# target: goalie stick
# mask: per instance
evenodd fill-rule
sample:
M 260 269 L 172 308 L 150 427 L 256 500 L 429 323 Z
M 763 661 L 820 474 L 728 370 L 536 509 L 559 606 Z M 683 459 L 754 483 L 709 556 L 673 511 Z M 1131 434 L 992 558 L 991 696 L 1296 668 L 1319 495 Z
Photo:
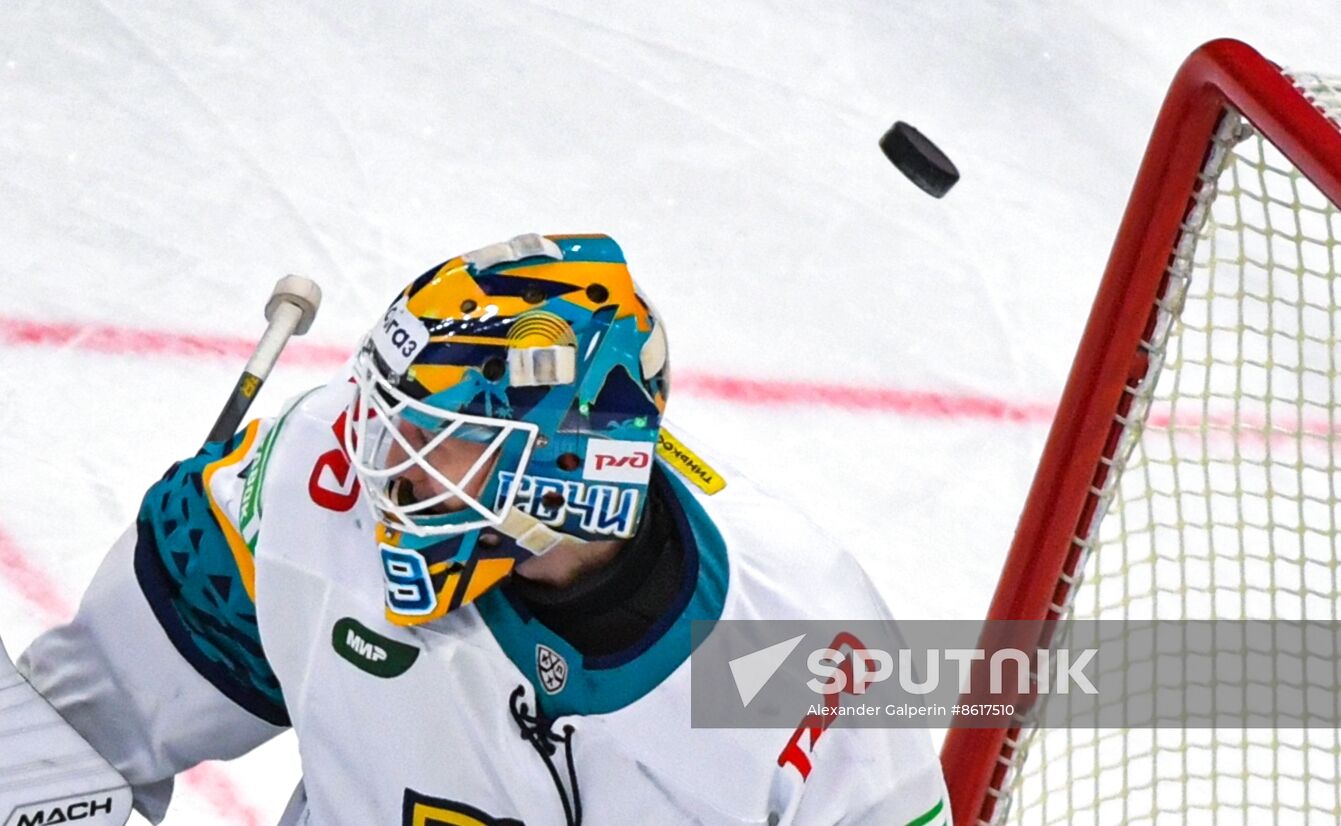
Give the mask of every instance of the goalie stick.
M 0 640 L 0 826 L 23 826 L 80 821 L 92 826 L 124 826 L 131 814 L 132 794 L 127 781 L 20 675 Z M 206 440 L 213 443 L 232 436 L 291 336 L 303 334 L 310 328 L 320 304 L 321 291 L 313 281 L 292 274 L 278 280 L 264 311 L 269 323 Z
M 255 397 L 291 336 L 305 334 L 314 320 L 321 301 L 321 290 L 315 282 L 297 275 L 286 275 L 277 282 L 265 307 L 265 317 L 269 323 L 206 439 L 206 443 L 226 440 L 234 434 Z

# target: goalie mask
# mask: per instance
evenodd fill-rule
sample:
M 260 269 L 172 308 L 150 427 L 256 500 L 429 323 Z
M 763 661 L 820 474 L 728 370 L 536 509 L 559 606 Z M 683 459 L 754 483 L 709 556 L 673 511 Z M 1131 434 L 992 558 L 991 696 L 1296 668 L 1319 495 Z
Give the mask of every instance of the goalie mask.
M 635 288 L 618 245 L 607 236 L 522 236 L 452 259 L 419 277 L 401 294 L 366 338 L 353 363 L 355 397 L 345 421 L 344 443 L 375 518 L 385 580 L 388 619 L 404 626 L 429 621 L 472 601 L 508 576 L 517 563 L 562 544 L 633 537 L 642 515 L 668 387 L 666 339 L 661 322 Z

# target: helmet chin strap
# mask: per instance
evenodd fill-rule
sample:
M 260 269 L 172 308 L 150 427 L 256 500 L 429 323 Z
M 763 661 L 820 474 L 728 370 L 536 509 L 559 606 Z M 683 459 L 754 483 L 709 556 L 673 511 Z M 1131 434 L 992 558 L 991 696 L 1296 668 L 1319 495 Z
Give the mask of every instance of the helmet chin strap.
M 531 515 L 512 507 L 496 530 L 512 538 L 518 546 L 537 556 L 542 556 L 562 544 L 568 544 L 579 547 L 591 543 L 584 539 L 556 531 Z

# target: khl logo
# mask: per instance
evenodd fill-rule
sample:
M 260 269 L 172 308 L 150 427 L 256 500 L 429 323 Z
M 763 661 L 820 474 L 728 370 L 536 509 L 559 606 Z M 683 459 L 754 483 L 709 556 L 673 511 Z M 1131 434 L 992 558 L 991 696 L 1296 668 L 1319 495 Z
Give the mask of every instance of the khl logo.
M 555 694 L 564 688 L 568 674 L 568 665 L 563 657 L 551 648 L 543 644 L 537 644 L 536 654 L 537 672 L 543 688 L 549 694 Z

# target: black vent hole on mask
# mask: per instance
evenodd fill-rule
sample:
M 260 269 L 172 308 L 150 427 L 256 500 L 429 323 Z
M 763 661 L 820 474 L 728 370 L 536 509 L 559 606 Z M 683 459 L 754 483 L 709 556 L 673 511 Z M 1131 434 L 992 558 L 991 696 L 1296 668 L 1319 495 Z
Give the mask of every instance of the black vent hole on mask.
M 575 471 L 581 464 L 581 460 L 575 453 L 562 453 L 557 459 L 556 464 L 561 470 L 568 471 Z
M 600 305 L 609 299 L 609 292 L 607 288 L 600 284 L 591 284 L 586 289 L 586 296 L 593 302 Z
M 565 503 L 564 496 L 556 491 L 548 491 L 542 495 L 541 500 L 542 504 L 547 508 L 552 510 L 562 507 Z
M 501 358 L 493 357 L 485 361 L 482 367 L 482 372 L 485 378 L 491 381 L 496 381 L 503 377 L 505 370 L 505 364 Z

